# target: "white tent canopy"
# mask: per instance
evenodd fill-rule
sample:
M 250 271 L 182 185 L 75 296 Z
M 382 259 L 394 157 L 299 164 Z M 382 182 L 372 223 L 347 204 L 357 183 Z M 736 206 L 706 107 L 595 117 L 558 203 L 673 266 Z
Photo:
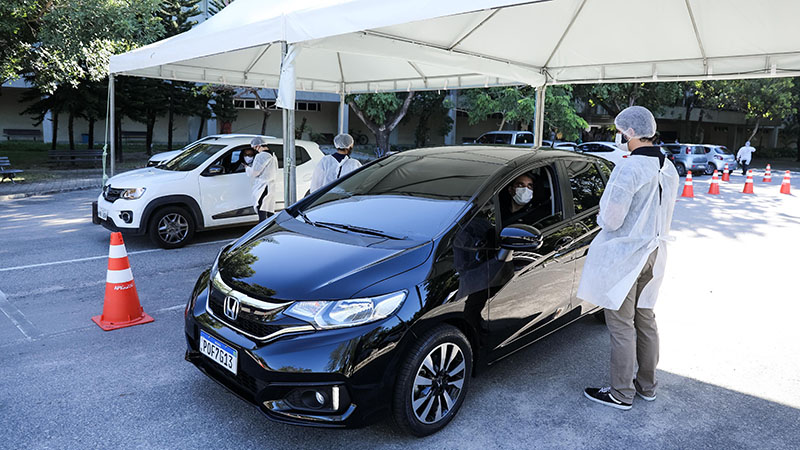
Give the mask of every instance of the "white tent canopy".
M 182 34 L 111 58 L 109 73 L 186 81 L 279 89 L 278 105 L 293 110 L 295 90 L 346 93 L 480 87 L 513 84 L 540 86 L 549 84 L 800 76 L 800 37 L 795 22 L 800 15 L 800 0 L 539 0 L 237 0 L 207 21 Z M 284 109 L 285 163 L 286 205 L 294 202 L 294 112 Z M 540 144 L 544 91 L 537 90 L 536 139 Z
M 110 73 L 189 81 L 259 87 L 278 88 L 282 41 L 302 48 L 296 60 L 296 89 L 340 93 L 459 88 L 516 83 L 533 85 L 594 82 L 659 81 L 712 78 L 750 78 L 764 76 L 795 76 L 800 74 L 800 34 L 796 29 L 796 18 L 800 16 L 800 2 L 792 0 L 560 0 L 526 2 L 490 0 L 429 1 L 418 0 L 238 0 L 207 21 L 181 35 L 111 58 Z

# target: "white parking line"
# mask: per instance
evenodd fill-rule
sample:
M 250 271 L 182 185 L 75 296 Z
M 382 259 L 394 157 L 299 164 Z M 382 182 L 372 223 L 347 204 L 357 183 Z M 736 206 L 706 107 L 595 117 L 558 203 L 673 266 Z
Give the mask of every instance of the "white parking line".
M 27 265 L 4 268 L 0 268 L 0 272 L 19 270 L 56 265 L 87 261 L 108 258 L 108 255 L 103 255 L 101 256 L 97 256 L 81 258 L 51 262 Z M 185 247 L 191 247 L 215 244 L 218 244 L 231 242 L 231 239 L 222 240 L 195 244 L 193 244 Z M 134 251 L 128 252 L 128 255 L 140 254 L 166 250 L 162 249 L 153 249 Z
M 0 290 L 0 309 L 11 321 L 25 337 L 28 341 L 32 341 L 36 337 L 41 335 L 41 333 L 36 326 L 29 321 L 20 310 L 7 301 L 7 296 Z

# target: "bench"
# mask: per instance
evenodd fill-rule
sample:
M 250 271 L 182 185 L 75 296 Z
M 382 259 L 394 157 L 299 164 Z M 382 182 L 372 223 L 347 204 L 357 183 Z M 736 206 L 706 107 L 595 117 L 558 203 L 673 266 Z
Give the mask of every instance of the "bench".
M 9 179 L 14 184 L 14 177 L 16 174 L 23 173 L 23 170 L 19 169 L 12 169 L 10 162 L 8 157 L 0 157 L 0 175 L 2 175 L 2 178 L 0 178 L 0 183 L 6 179 Z
M 49 163 L 52 165 L 75 165 L 89 163 L 93 165 L 97 163 L 98 164 L 102 162 L 103 150 L 48 150 Z
M 139 140 L 143 141 L 146 140 L 147 135 L 146 131 L 126 131 L 122 130 L 120 136 L 122 140 L 126 141 L 135 140 Z
M 3 129 L 3 135 L 9 140 L 13 137 L 32 137 L 34 141 L 42 137 L 42 131 L 37 129 Z

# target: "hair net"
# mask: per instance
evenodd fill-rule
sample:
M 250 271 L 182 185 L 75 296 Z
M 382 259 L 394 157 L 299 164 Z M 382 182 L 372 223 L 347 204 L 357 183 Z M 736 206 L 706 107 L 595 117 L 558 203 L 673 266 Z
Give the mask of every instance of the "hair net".
M 346 133 L 337 135 L 334 139 L 334 144 L 337 149 L 345 149 L 350 147 L 354 144 L 354 140 L 352 136 Z
M 646 108 L 639 106 L 632 106 L 625 109 L 618 114 L 614 121 L 616 128 L 627 137 L 630 139 L 639 138 L 651 138 L 655 136 L 657 127 L 655 119 L 652 113 Z
M 253 138 L 250 143 L 251 147 L 255 147 L 268 144 L 267 143 L 267 141 L 264 137 L 260 136 L 256 136 L 258 137 Z

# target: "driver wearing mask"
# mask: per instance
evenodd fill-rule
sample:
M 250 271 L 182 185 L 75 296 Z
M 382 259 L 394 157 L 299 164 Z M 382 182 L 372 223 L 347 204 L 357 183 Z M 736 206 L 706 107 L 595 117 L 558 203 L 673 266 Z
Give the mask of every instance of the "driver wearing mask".
M 503 227 L 513 224 L 521 223 L 530 225 L 540 218 L 550 214 L 550 204 L 549 200 L 540 204 L 534 204 L 532 201 L 534 194 L 534 178 L 526 173 L 517 177 L 506 189 L 507 196 L 501 195 L 500 200 L 501 218 Z

